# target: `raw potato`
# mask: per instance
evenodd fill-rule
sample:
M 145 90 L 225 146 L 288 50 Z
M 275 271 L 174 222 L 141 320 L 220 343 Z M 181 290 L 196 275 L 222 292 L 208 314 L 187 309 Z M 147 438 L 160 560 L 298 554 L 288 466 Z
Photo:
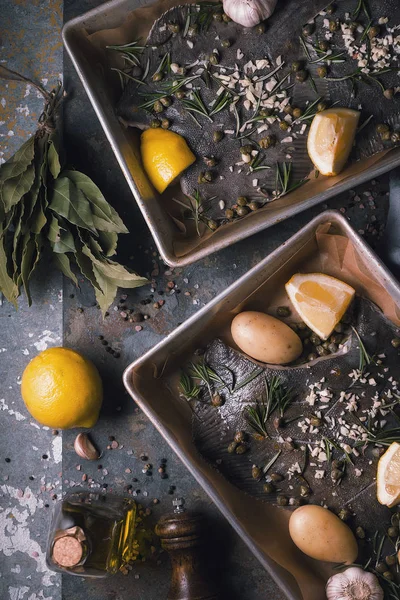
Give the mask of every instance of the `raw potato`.
M 291 328 L 281 321 L 267 314 L 254 311 L 245 311 L 237 315 L 233 320 L 231 326 L 231 331 L 233 339 L 240 349 L 251 357 L 261 362 L 273 364 L 286 364 L 291 362 L 298 358 L 302 352 L 302 343 L 299 337 Z
M 357 542 L 350 528 L 334 514 L 330 511 L 320 506 L 308 505 L 297 509 L 292 513 L 289 523 L 289 530 L 292 540 L 301 551 L 311 557 L 318 560 L 330 562 L 351 564 L 356 560 L 358 552 Z

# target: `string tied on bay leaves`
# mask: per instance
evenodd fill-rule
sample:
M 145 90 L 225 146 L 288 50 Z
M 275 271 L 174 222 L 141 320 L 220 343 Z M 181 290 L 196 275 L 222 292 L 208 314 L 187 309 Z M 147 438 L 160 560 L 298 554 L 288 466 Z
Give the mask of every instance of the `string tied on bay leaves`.
M 50 93 L 39 84 L 0 64 L 0 78 L 24 82 L 34 86 L 43 96 L 45 103 L 35 134 L 25 142 L 13 156 L 0 166 L 0 293 L 17 308 L 17 299 L 24 290 L 30 306 L 32 302 L 29 285 L 32 275 L 44 253 L 50 252 L 55 266 L 78 287 L 77 272 L 82 274 L 92 285 L 103 316 L 115 298 L 118 287 L 133 288 L 147 284 L 148 280 L 110 258 L 115 255 L 119 234 L 129 233 L 119 215 L 107 201 L 95 183 L 85 174 L 61 165 L 57 127 L 57 115 L 65 93 L 61 82 Z

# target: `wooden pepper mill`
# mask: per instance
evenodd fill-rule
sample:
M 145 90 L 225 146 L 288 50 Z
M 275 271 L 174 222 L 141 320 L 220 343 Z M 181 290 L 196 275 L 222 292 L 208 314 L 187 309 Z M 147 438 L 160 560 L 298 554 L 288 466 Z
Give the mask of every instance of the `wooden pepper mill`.
M 184 511 L 184 499 L 176 499 L 172 502 L 175 507 L 174 513 L 162 517 L 158 523 L 155 530 L 157 535 L 161 538 L 161 547 L 169 553 L 172 565 L 172 575 L 170 588 L 168 593 L 167 600 L 219 600 L 216 590 L 207 573 L 204 557 L 204 535 L 205 526 L 203 517 L 199 514 Z

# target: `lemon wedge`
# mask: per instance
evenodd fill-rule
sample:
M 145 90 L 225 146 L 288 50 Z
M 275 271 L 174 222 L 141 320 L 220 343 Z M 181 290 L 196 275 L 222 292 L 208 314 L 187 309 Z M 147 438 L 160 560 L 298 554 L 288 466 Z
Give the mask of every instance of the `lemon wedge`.
M 345 108 L 333 108 L 317 113 L 312 122 L 308 136 L 307 145 L 308 154 L 315 167 L 322 175 L 333 176 L 339 174 L 345 165 L 351 150 L 355 136 L 360 115 L 358 111 Z
M 313 331 L 321 338 L 326 340 L 343 316 L 355 294 L 355 290 L 349 285 L 333 277 L 321 273 L 303 274 L 298 273 L 292 276 L 285 286 L 288 295 L 297 312 L 304 322 Z
M 165 130 L 161 128 L 151 129 L 151 128 L 144 131 L 141 136 L 141 155 L 144 168 L 151 182 L 158 192 L 161 193 L 171 184 L 197 159 L 187 144 L 186 140 L 178 134 L 169 130 Z
M 393 442 L 379 460 L 377 474 L 377 500 L 383 505 L 390 507 L 400 503 L 400 444 L 396 442 Z

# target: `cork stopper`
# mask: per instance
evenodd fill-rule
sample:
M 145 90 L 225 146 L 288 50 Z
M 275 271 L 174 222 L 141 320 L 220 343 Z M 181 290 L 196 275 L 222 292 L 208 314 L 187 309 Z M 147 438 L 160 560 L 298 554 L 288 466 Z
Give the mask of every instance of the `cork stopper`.
M 55 539 L 52 550 L 52 557 L 55 563 L 62 567 L 71 568 L 77 565 L 81 562 L 84 552 L 84 547 L 83 543 L 86 538 L 83 531 L 78 527 L 74 527 L 66 530 L 60 530 L 56 532 Z

